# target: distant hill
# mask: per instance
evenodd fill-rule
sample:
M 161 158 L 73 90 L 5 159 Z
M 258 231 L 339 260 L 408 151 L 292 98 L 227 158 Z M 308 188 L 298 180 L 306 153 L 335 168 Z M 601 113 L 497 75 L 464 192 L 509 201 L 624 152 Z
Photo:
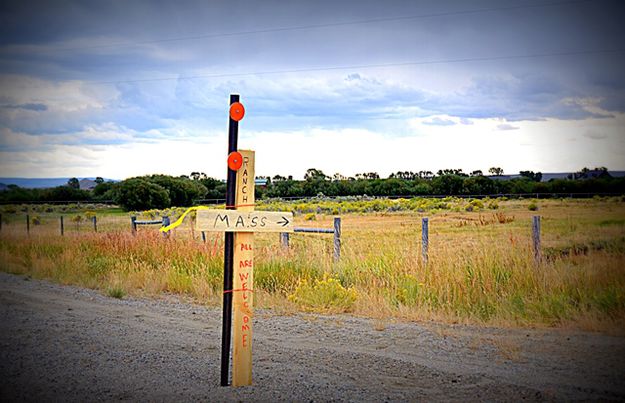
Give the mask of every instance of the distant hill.
M 64 178 L 4 178 L 0 177 L 0 183 L 6 186 L 13 184 L 18 186 L 22 188 L 48 188 L 66 185 L 70 177 Z M 112 181 L 116 182 L 119 180 L 103 178 L 106 181 Z M 93 176 L 88 178 L 83 178 L 91 181 L 95 179 Z

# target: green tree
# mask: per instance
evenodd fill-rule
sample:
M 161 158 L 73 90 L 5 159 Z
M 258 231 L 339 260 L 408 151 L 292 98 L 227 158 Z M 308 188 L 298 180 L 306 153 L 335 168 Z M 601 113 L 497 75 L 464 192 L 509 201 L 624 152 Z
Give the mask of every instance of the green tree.
M 132 178 L 123 181 L 118 184 L 115 194 L 115 202 L 126 210 L 136 210 L 159 209 L 166 208 L 171 206 L 171 200 L 168 191 L 163 187 L 155 183 L 153 183 L 143 178 Z
M 69 186 L 71 188 L 78 189 L 80 188 L 80 184 L 78 179 L 75 177 L 68 179 L 67 186 Z
M 167 190 L 172 206 L 187 207 L 192 205 L 194 200 L 205 197 L 208 189 L 198 181 L 190 180 L 192 179 L 178 177 L 178 178 L 166 175 L 150 175 L 152 176 L 143 177 L 150 182 L 157 184 Z
M 452 195 L 457 195 L 462 193 L 464 180 L 463 178 L 457 175 L 441 175 L 443 176 L 438 176 L 432 180 L 432 187 L 435 194 Z
M 487 177 L 483 176 L 471 176 L 473 177 L 466 178 L 463 183 L 463 193 L 473 195 L 485 195 L 492 194 L 496 193 L 496 185 L 494 181 Z
M 324 181 L 328 179 L 328 177 L 320 170 L 315 168 L 311 168 L 306 171 L 306 173 L 303 179 L 312 181 L 316 180 L 320 180 Z
M 504 172 L 505 171 L 501 168 L 497 167 L 493 167 L 489 168 L 489 173 L 492 175 L 498 176 L 502 176 Z
M 542 177 L 542 173 L 540 172 L 535 173 L 532 171 L 520 171 L 520 175 L 523 177 L 527 178 L 532 181 L 539 182 L 541 181 Z
M 208 199 L 224 199 L 226 194 L 226 183 L 222 181 L 213 178 L 208 177 L 199 180 L 202 185 L 207 189 L 207 191 L 204 197 Z
M 98 183 L 95 187 L 92 192 L 92 196 L 96 199 L 101 200 L 107 200 L 113 198 L 111 194 L 115 186 L 114 182 L 108 181 L 110 182 L 106 182 Z

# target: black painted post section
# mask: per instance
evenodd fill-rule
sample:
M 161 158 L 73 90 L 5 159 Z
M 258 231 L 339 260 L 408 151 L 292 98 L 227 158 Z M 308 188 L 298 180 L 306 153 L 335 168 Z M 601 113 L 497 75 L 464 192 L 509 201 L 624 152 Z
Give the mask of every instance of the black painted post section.
M 339 217 L 335 217 L 334 220 L 334 260 L 337 261 L 340 259 L 341 235 L 341 218 Z
M 206 236 L 204 231 L 201 231 L 201 236 L 204 243 L 206 243 Z
M 64 234 L 64 217 L 62 216 L 60 216 L 60 233 L 62 237 Z
M 234 232 L 225 232 L 224 253 L 224 279 L 222 341 L 221 362 L 221 386 L 229 386 L 229 370 L 231 338 L 232 305 L 233 272 L 234 238 Z M 236 193 L 236 172 L 228 168 L 227 173 L 226 209 L 234 209 Z M 238 122 L 229 117 L 228 148 L 228 155 L 237 150 L 238 144 Z M 230 94 L 230 105 L 239 101 L 239 95 Z
M 137 231 L 136 216 L 132 216 L 131 219 L 131 230 L 133 235 L 135 235 Z
M 166 226 L 170 225 L 170 219 L 168 216 L 164 216 L 162 219 L 162 227 L 166 227 Z M 165 238 L 169 238 L 170 234 L 170 231 L 166 231 L 168 232 L 163 232 L 163 237 Z
M 97 229 L 97 220 L 96 216 L 93 216 L 92 219 L 94 231 L 95 232 L 97 233 L 98 232 Z
M 28 214 L 26 216 L 26 221 L 27 235 L 31 234 L 30 233 L 30 218 Z

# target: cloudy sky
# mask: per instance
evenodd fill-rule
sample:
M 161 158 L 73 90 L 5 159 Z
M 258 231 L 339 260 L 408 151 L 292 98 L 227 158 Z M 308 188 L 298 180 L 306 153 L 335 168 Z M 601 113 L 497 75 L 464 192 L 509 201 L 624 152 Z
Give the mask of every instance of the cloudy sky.
M 178 175 L 198 171 L 225 179 L 228 101 L 230 93 L 239 93 L 247 113 L 240 125 L 240 148 L 257 150 L 257 175 L 292 175 L 299 179 L 311 167 L 345 175 L 374 171 L 384 176 L 394 172 L 461 168 L 467 171 L 499 166 L 507 173 L 529 170 L 548 172 L 576 171 L 585 166 L 625 170 L 625 4 L 621 1 L 493 0 L 333 1 L 45 1 L 9 1 L 0 4 L 0 177 L 76 177 L 99 176 L 118 179 L 152 173 Z

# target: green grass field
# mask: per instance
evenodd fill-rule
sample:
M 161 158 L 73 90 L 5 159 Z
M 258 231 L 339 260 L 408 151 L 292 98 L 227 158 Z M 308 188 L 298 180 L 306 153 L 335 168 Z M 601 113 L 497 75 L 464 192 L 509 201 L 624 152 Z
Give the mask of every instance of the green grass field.
M 622 198 L 575 200 L 500 200 L 420 199 L 384 200 L 318 201 L 259 204 L 258 209 L 295 211 L 297 226 L 332 228 L 333 214 L 341 213 L 342 221 L 342 254 L 339 263 L 332 259 L 332 235 L 310 234 L 291 234 L 291 248 L 285 250 L 280 246 L 278 234 L 257 234 L 255 240 L 255 305 L 285 313 L 297 311 L 346 312 L 382 319 L 429 320 L 503 326 L 558 326 L 623 333 L 625 328 L 625 204 Z M 26 236 L 25 211 L 9 206 L 2 214 L 3 225 L 0 235 L 0 270 L 99 289 L 105 294 L 157 296 L 163 293 L 181 294 L 200 303 L 219 305 L 222 293 L 223 259 L 223 233 L 208 234 L 204 243 L 190 220 L 174 230 L 170 239 L 164 239 L 155 226 L 140 228 L 136 236 L 131 235 L 129 214 L 116 209 L 76 208 L 70 212 L 57 210 L 28 211 L 29 215 L 39 217 L 38 225 L 31 223 L 30 236 Z M 531 223 L 533 214 L 542 217 L 542 264 L 535 265 L 531 243 Z M 430 239 L 429 261 L 426 266 L 421 257 L 421 217 L 430 217 Z M 150 218 L 165 214 L 175 217 L 185 209 L 173 209 L 165 212 L 148 211 L 142 216 Z M 65 237 L 59 235 L 59 216 L 65 214 Z M 91 222 L 86 218 L 94 213 L 98 220 L 98 233 L 94 233 Z M 81 221 L 71 221 L 77 215 L 84 217 Z

